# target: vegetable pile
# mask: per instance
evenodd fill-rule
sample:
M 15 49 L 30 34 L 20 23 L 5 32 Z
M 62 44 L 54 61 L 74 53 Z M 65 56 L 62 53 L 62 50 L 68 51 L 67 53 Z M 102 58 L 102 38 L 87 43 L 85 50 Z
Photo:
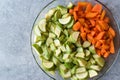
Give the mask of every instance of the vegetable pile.
M 93 77 L 97 76 L 99 71 L 104 67 L 105 62 L 104 58 L 107 58 L 111 52 L 112 54 L 115 52 L 114 47 L 113 39 L 115 36 L 115 32 L 109 24 L 109 19 L 106 15 L 105 17 L 106 11 L 102 9 L 102 5 L 98 4 L 97 4 L 93 6 L 91 3 L 87 2 L 79 2 L 76 6 L 71 3 L 71 1 L 67 7 L 60 5 L 56 7 L 51 9 L 46 13 L 45 18 L 44 18 L 37 23 L 34 27 L 34 42 L 33 47 L 36 52 L 40 57 L 41 62 L 42 60 L 42 65 L 41 65 L 44 70 L 51 73 L 51 74 L 55 74 L 56 69 L 64 79 L 68 79 L 69 78 L 72 80 L 86 80 Z

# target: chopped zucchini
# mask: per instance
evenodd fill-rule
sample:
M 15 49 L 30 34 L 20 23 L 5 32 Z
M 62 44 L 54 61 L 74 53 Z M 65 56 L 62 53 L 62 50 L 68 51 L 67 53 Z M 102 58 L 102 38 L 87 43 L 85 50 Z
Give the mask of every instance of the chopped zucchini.
M 97 76 L 99 74 L 94 70 L 90 70 L 88 71 L 89 73 L 90 78 Z
M 48 20 L 52 17 L 56 10 L 56 8 L 52 8 L 52 9 L 48 11 L 48 12 L 45 16 L 46 20 Z
M 61 52 L 60 48 L 59 48 L 55 50 L 55 55 L 58 57 L 59 56 Z
M 67 13 L 68 12 L 67 8 L 61 5 L 60 5 L 56 7 L 58 8 L 56 9 L 60 10 L 62 15 Z
M 53 39 L 51 38 L 47 38 L 46 43 L 47 46 L 50 46 L 51 43 L 53 43 Z
M 78 62 L 80 66 L 86 66 L 87 62 L 86 60 L 82 59 L 77 59 Z
M 67 13 L 63 15 L 62 18 L 65 18 L 71 15 L 68 13 Z
M 63 55 L 63 60 L 66 60 L 70 58 L 70 54 L 67 54 L 67 53 Z
M 46 19 L 41 19 L 43 20 L 40 20 L 38 24 L 40 29 L 42 32 L 46 32 L 46 23 L 47 25 Z
M 62 24 L 66 24 L 70 22 L 71 20 L 71 16 L 67 16 L 69 17 L 59 19 L 59 22 Z
M 56 49 L 55 45 L 53 44 L 55 43 L 51 43 L 50 46 L 51 51 L 55 51 Z
M 92 64 L 96 64 L 96 61 L 92 58 L 91 57 L 90 61 Z
M 65 46 L 60 46 L 61 51 L 63 52 L 67 51 L 66 50 Z
M 53 62 L 57 67 L 59 63 L 60 64 L 59 60 L 55 57 L 53 55 L 52 60 Z
M 34 49 L 38 55 L 42 54 L 43 52 L 41 48 L 41 47 L 36 44 L 34 44 L 32 45 Z
M 81 80 L 82 79 L 84 79 L 88 77 L 88 72 L 87 71 L 82 73 L 76 74 L 76 77 Z
M 102 68 L 98 65 L 91 65 L 90 68 L 91 69 L 98 71 L 102 70 L 100 69 Z
M 67 46 L 66 44 L 66 51 L 67 53 L 71 53 L 72 50 L 71 49 L 68 44 Z
M 49 38 L 55 38 L 57 36 L 53 33 L 49 33 Z
M 67 69 L 69 69 L 73 68 L 74 64 L 71 62 L 65 62 L 64 64 Z
M 73 27 L 75 21 L 74 20 L 73 18 L 67 25 L 66 23 L 67 28 L 69 29 Z
M 59 70 L 65 72 L 63 73 L 67 72 L 67 69 L 64 64 L 60 64 L 59 69 Z
M 78 47 L 77 50 L 77 52 L 81 53 L 85 53 L 84 52 L 82 47 Z
M 83 47 L 86 48 L 90 46 L 92 44 L 88 41 L 84 41 L 83 43 Z
M 77 53 L 75 56 L 79 58 L 85 58 L 85 55 L 82 51 L 81 53 Z
M 47 69 L 52 69 L 54 67 L 54 63 L 50 61 L 43 60 L 42 62 L 43 66 Z
M 57 24 L 54 32 L 57 36 L 59 39 L 59 37 L 61 33 L 61 29 Z
M 60 42 L 57 38 L 56 40 L 55 38 L 54 43 L 56 47 L 60 46 Z
M 37 36 L 41 36 L 41 32 L 38 25 L 35 25 L 34 28 L 34 32 Z
M 56 21 L 60 18 L 62 17 L 60 10 L 57 10 L 54 15 L 54 21 Z
M 77 66 L 74 66 L 71 70 L 71 73 L 73 76 L 76 72 Z
M 104 66 L 105 62 L 105 60 L 101 57 L 96 54 L 97 55 L 93 55 L 94 58 L 97 63 L 102 67 Z
M 96 53 L 94 45 L 93 45 L 89 47 L 89 51 L 93 54 L 97 54 Z
M 76 74 L 81 73 L 86 71 L 86 68 L 85 67 L 81 67 L 76 69 Z
M 90 51 L 86 49 L 85 52 L 86 57 L 90 56 Z
M 67 6 L 68 9 L 74 8 L 72 7 L 74 6 L 72 2 L 69 2 L 69 4 Z
M 68 71 L 65 73 L 61 71 L 61 73 L 62 77 L 66 79 L 66 78 L 70 78 L 71 77 L 71 73 L 72 72 Z

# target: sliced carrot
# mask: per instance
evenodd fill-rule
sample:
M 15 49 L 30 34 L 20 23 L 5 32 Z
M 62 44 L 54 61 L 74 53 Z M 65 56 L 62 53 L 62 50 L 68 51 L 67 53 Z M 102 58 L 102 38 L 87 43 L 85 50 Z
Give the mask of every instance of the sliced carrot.
M 83 34 L 84 30 L 83 26 L 82 25 L 80 28 L 80 32 L 82 32 Z
M 104 31 L 103 31 L 99 33 L 96 38 L 98 40 L 102 39 L 105 33 Z
M 105 17 L 104 20 L 104 22 L 109 23 L 110 21 L 108 17 Z
M 85 13 L 86 13 L 90 12 L 92 8 L 92 4 L 90 3 L 88 3 L 86 8 Z
M 69 12 L 72 16 L 73 14 L 73 9 L 69 9 Z
M 90 33 L 90 30 L 86 27 L 84 27 L 84 30 L 86 33 Z
M 106 12 L 107 11 L 103 10 L 101 15 L 100 18 L 102 21 L 104 19 Z
M 73 30 L 78 31 L 80 29 L 81 25 L 79 22 L 76 22 L 73 26 Z
M 108 31 L 110 32 L 113 37 L 115 37 L 115 30 L 114 32 L 113 28 L 110 27 Z
M 74 9 L 75 12 L 79 11 L 80 6 L 79 8 L 79 6 L 75 6 Z
M 105 22 L 101 20 L 97 22 L 99 23 L 99 24 L 103 30 L 108 30 L 109 28 L 108 24 Z
M 75 21 L 79 20 L 78 19 L 78 17 L 76 13 L 77 12 L 73 12 L 73 16 Z
M 77 20 L 82 24 L 84 24 L 85 20 L 84 18 L 81 18 Z
M 94 39 L 92 41 L 93 46 L 94 45 L 95 45 L 97 41 Z
M 88 2 L 78 2 L 78 4 L 76 5 L 84 7 L 87 6 Z
M 97 12 L 93 13 L 94 12 L 90 12 L 86 14 L 86 18 L 92 18 L 96 17 L 98 13 Z
M 101 46 L 102 43 L 99 41 L 97 41 L 95 45 L 96 48 L 102 47 Z
M 92 9 L 93 12 L 97 12 L 101 13 L 102 7 L 102 5 L 100 4 L 96 4 Z
M 110 49 L 109 48 L 109 45 L 105 44 L 103 44 L 102 47 L 103 48 L 106 50 Z
M 110 52 L 108 51 L 104 53 L 103 57 L 106 58 L 110 55 Z
M 115 52 L 115 50 L 113 40 L 111 40 L 110 45 L 110 51 L 113 55 Z
M 107 52 L 106 51 L 103 47 L 101 50 L 101 55 L 105 55 L 103 54 Z
M 84 32 L 79 35 L 81 36 L 83 41 L 87 40 L 86 39 L 86 33 Z
M 86 23 L 84 23 L 84 27 L 89 28 L 88 24 Z
M 91 31 L 91 35 L 94 36 L 96 32 L 95 31 Z
M 96 26 L 97 30 L 101 32 L 102 31 L 103 31 L 99 25 L 97 24 Z
M 91 19 L 90 18 L 90 22 L 92 26 L 95 26 L 95 21 Z
M 91 34 L 87 34 L 87 40 L 90 42 L 92 42 L 93 38 Z

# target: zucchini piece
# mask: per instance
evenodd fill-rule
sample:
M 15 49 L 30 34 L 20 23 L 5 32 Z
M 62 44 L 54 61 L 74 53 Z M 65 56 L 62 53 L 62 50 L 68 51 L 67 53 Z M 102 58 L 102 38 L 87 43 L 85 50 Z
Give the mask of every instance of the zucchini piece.
M 48 20 L 52 17 L 56 10 L 56 8 L 52 8 L 52 10 L 51 8 L 45 16 L 46 20 Z
M 63 52 L 67 51 L 66 50 L 65 46 L 60 46 L 61 51 Z
M 65 73 L 66 71 L 67 73 L 67 69 L 64 64 L 60 64 L 59 68 L 60 72 L 61 72 L 61 71 Z
M 97 54 L 96 53 L 94 45 L 93 45 L 89 47 L 89 51 L 93 54 Z
M 43 52 L 41 48 L 41 47 L 36 44 L 31 45 L 33 46 L 33 48 L 38 55 L 42 54 Z
M 86 49 L 85 51 L 85 55 L 86 57 L 90 56 L 90 51 Z
M 71 70 L 71 73 L 73 76 L 76 72 L 77 66 L 74 66 Z
M 61 45 L 59 40 L 57 39 L 55 39 L 54 42 L 55 46 L 57 47 Z
M 68 44 L 67 46 L 66 44 L 66 51 L 67 53 L 71 53 L 72 50 L 71 49 Z
M 67 54 L 67 53 L 63 55 L 63 60 L 66 60 L 70 58 L 70 54 Z
M 77 40 L 79 36 L 79 32 L 75 31 L 77 32 L 73 32 L 68 39 L 69 42 L 76 43 Z
M 61 51 L 59 47 L 56 51 L 55 49 L 55 54 L 57 58 L 59 56 L 61 52 Z
M 71 14 L 67 13 L 63 15 L 62 18 L 65 18 L 71 16 L 69 15 Z
M 51 38 L 47 38 L 46 43 L 47 46 L 50 46 L 51 43 L 53 43 L 53 39 Z
M 53 23 L 51 23 L 50 30 L 51 32 L 55 33 L 54 30 L 55 32 L 56 25 Z
M 94 70 L 99 71 L 102 69 L 99 65 L 92 65 L 91 64 L 90 69 Z
M 49 60 L 51 57 L 52 56 L 50 50 L 45 46 L 43 47 L 42 48 L 43 52 L 42 56 L 47 60 Z
M 71 78 L 71 80 L 78 80 L 78 79 L 74 74 Z
M 91 57 L 90 61 L 92 64 L 96 64 L 96 61 L 92 58 Z
M 59 39 L 59 37 L 61 33 L 61 29 L 57 24 L 54 32 L 57 36 Z
M 96 54 L 97 55 L 93 55 L 93 56 L 95 60 L 98 64 L 99 65 L 102 67 L 104 66 L 105 62 L 105 60 L 101 57 Z
M 64 25 L 65 24 L 69 23 L 71 20 L 71 16 L 67 16 L 69 17 L 59 19 L 59 22 Z
M 69 4 L 67 6 L 68 9 L 74 8 L 72 7 L 74 6 L 72 2 L 69 2 Z
M 39 21 L 38 26 L 39 24 L 39 28 L 42 32 L 46 32 L 46 23 L 47 25 L 46 19 L 43 19 Z
M 65 74 L 62 70 L 61 72 L 61 76 L 66 79 L 71 77 L 71 72 L 69 71 L 68 70 Z
M 83 47 L 86 48 L 90 46 L 92 44 L 88 41 L 84 41 L 83 43 Z
M 88 72 L 87 71 L 82 73 L 76 74 L 76 77 L 81 80 L 82 79 L 84 79 L 88 77 Z
M 81 52 L 82 53 L 77 53 L 75 56 L 79 58 L 85 58 L 85 54 Z
M 69 10 L 65 7 L 61 5 L 59 5 L 58 4 L 57 9 L 60 10 L 62 15 L 67 13 L 68 11 Z
M 38 43 L 40 41 L 45 41 L 46 39 L 46 37 L 44 36 L 36 36 L 35 39 L 35 43 Z
M 93 64 L 89 61 L 88 60 L 86 67 L 88 69 L 90 69 L 90 66 Z
M 49 33 L 49 38 L 55 38 L 57 36 L 53 33 Z
M 85 72 L 86 70 L 86 68 L 85 67 L 81 67 L 76 69 L 76 74 Z
M 85 53 L 84 52 L 82 47 L 78 47 L 77 50 L 77 52 L 81 53 Z
M 55 57 L 53 55 L 52 60 L 53 62 L 57 67 L 59 63 L 60 64 L 59 60 Z
M 55 45 L 52 43 L 51 42 L 50 47 L 51 51 L 55 51 L 56 49 Z
M 54 15 L 54 21 L 56 21 L 60 18 L 62 17 L 60 10 L 57 10 Z
M 73 27 L 75 21 L 74 20 L 73 18 L 67 25 L 66 23 L 67 28 L 69 29 Z
M 73 68 L 74 64 L 71 62 L 65 62 L 64 64 L 67 69 L 69 69 Z
M 34 32 L 37 36 L 41 36 L 41 32 L 38 25 L 35 25 L 33 30 Z
M 63 32 L 66 36 L 67 38 L 69 35 L 68 31 L 67 31 L 65 28 Z
M 88 71 L 89 73 L 90 78 L 97 76 L 99 74 L 94 70 L 90 70 Z
M 87 62 L 86 60 L 82 59 L 77 59 L 78 62 L 80 66 L 86 66 Z
M 43 67 L 44 67 L 48 70 L 52 69 L 54 67 L 54 63 L 50 61 L 44 60 L 42 62 Z

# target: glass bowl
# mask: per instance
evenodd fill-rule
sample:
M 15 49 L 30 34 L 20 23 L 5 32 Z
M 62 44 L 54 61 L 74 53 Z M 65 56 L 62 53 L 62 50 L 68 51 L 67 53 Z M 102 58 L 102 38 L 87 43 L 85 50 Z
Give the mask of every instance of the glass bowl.
M 54 0 L 51 2 L 42 9 L 39 14 L 35 20 L 34 24 L 33 25 L 34 28 L 35 23 L 36 25 L 38 21 L 45 17 L 45 15 L 48 11 L 49 10 L 52 8 L 57 6 L 58 5 L 64 5 L 64 6 L 68 5 L 69 2 L 74 2 L 72 3 L 77 4 L 78 1 L 87 1 L 92 3 L 93 4 L 99 3 L 99 4 L 103 5 L 103 9 L 105 9 L 107 13 L 107 15 L 110 19 L 111 23 L 109 24 L 112 26 L 116 33 L 116 37 L 114 38 L 115 48 L 115 54 L 112 55 L 112 54 L 107 58 L 105 59 L 106 63 L 102 70 L 101 70 L 97 76 L 90 79 L 91 80 L 96 80 L 101 78 L 105 73 L 109 71 L 109 70 L 116 60 L 119 53 L 120 43 L 120 32 L 118 24 L 116 19 L 108 8 L 102 3 L 98 1 L 94 0 Z M 40 69 L 47 75 L 51 78 L 55 80 L 63 80 L 61 76 L 59 75 L 57 71 L 56 71 L 55 75 L 52 75 L 44 71 L 45 70 L 41 68 L 41 60 L 39 59 L 39 55 L 36 53 L 35 52 L 32 48 L 33 40 L 34 38 L 33 29 L 32 27 L 31 36 L 30 34 L 31 40 L 31 48 L 33 56 Z

